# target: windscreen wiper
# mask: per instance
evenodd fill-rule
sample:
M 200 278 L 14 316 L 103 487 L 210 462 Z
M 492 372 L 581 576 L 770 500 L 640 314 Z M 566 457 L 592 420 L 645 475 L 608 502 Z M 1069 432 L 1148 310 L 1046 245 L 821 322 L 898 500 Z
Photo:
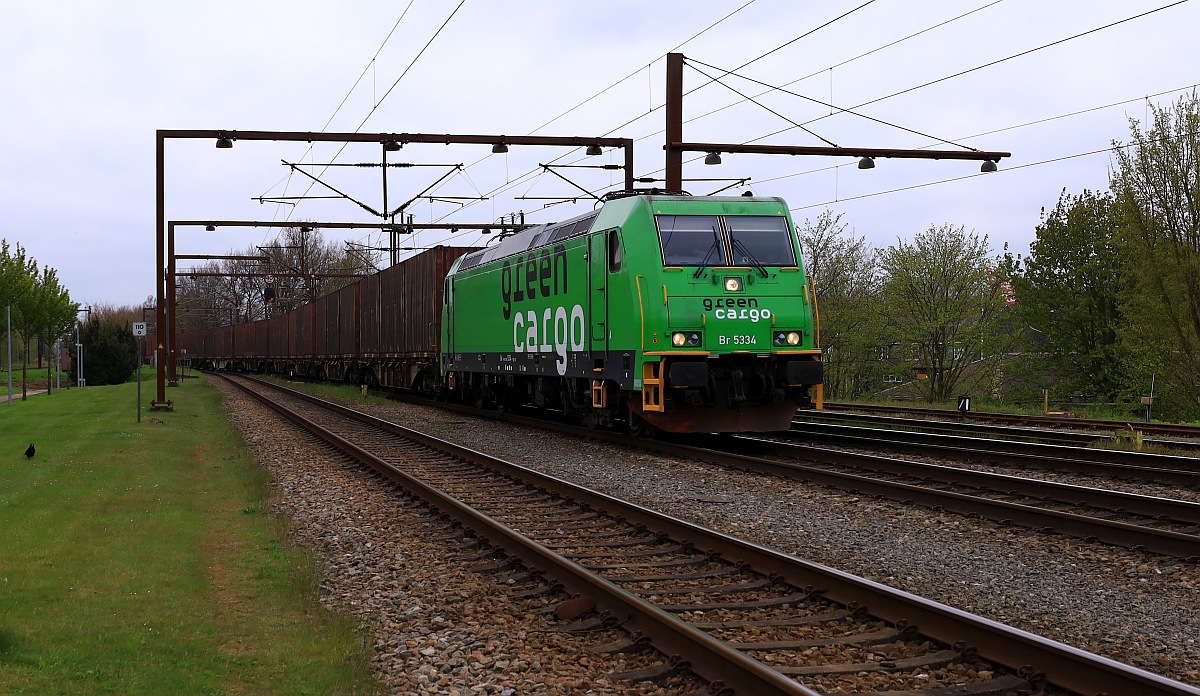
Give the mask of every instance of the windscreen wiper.
M 718 249 L 720 244 L 720 239 L 715 230 L 714 231 L 714 240 L 708 251 L 695 272 L 692 278 L 699 278 L 707 266 L 710 259 Z
M 740 240 L 735 238 L 733 241 L 733 247 L 735 252 L 740 251 L 752 265 L 756 269 L 760 272 L 763 278 L 767 278 L 769 275 L 765 267 L 749 250 Z

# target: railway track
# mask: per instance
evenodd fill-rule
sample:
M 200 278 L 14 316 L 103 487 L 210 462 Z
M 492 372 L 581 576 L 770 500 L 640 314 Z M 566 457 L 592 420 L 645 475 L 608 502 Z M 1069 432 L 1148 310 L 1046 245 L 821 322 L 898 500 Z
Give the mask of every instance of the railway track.
M 484 411 L 473 407 L 442 404 L 444 408 L 646 449 L 662 455 L 689 458 L 766 475 L 826 485 L 855 494 L 865 494 L 1051 533 L 1060 534 L 1193 561 L 1200 558 L 1200 503 L 1051 482 L 810 446 L 806 440 L 819 432 L 796 425 L 786 434 L 751 436 L 691 437 L 688 441 L 702 446 L 687 445 L 667 440 L 645 440 L 543 419 Z M 972 446 L 917 444 L 928 435 L 902 435 L 889 445 L 902 452 L 984 459 L 1014 460 L 1050 469 L 1135 480 L 1154 480 L 1176 485 L 1196 486 L 1200 478 L 1193 458 L 969 438 Z M 887 445 L 874 430 L 863 435 L 873 447 Z M 1151 462 L 1155 465 L 1134 465 L 1131 461 Z
M 1000 464 L 1007 467 L 1066 472 L 1136 481 L 1149 481 L 1200 488 L 1200 459 L 1187 456 L 1177 456 L 1034 442 L 866 427 L 796 421 L 788 433 L 775 436 L 798 444 L 818 442 L 848 446 L 860 446 L 872 449 Z
M 950 434 L 957 436 L 984 438 L 989 437 L 1050 444 L 1084 446 L 1110 439 L 1100 434 L 1061 431 L 1042 428 L 980 424 L 976 422 L 967 422 L 918 418 L 901 418 L 897 416 L 845 412 L 845 410 L 810 409 L 797 411 L 794 423 L 807 422 L 811 424 L 829 424 L 881 428 L 888 430 Z
M 739 436 L 730 449 L 744 450 L 747 445 L 758 447 L 760 455 L 783 459 L 784 465 L 797 467 L 792 475 L 849 490 L 986 518 L 1005 524 L 1015 524 L 1192 560 L 1200 559 L 1200 503 L 1114 491 L 858 453 L 832 451 L 773 438 Z
M 610 650 L 636 650 L 646 639 L 668 658 L 629 678 L 641 678 L 688 668 L 714 685 L 710 693 L 854 693 L 1003 694 L 1049 685 L 1047 693 L 1200 694 L 1200 690 L 852 576 L 708 530 L 358 414 L 338 406 L 336 418 L 309 397 L 290 395 L 287 400 L 301 399 L 324 439 L 378 468 L 524 564 L 577 597 L 558 608 L 569 630 L 596 622 L 622 623 L 632 638 Z M 283 399 L 273 393 L 264 403 Z
M 954 410 L 907 406 L 889 406 L 827 402 L 824 408 L 836 411 L 894 415 L 905 414 L 931 419 L 967 421 L 1039 428 L 1054 428 L 1087 429 L 1111 433 L 1117 429 L 1129 428 L 1152 434 L 1169 437 L 1200 438 L 1200 426 L 1159 423 L 1147 423 L 1134 420 L 1118 421 L 1060 416 L 1031 416 L 973 411 L 965 413 Z

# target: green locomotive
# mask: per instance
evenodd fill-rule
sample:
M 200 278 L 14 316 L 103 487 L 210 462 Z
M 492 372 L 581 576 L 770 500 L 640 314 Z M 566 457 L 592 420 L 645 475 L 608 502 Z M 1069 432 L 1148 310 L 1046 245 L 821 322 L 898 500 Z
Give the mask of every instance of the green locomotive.
M 822 366 L 815 336 L 815 312 L 787 206 L 779 197 L 695 197 L 680 193 L 636 191 L 610 194 L 597 211 L 561 222 L 529 228 L 456 260 L 444 281 L 441 362 L 444 383 L 452 395 L 467 402 L 509 408 L 526 404 L 560 410 L 590 425 L 645 431 L 648 425 L 669 432 L 785 431 L 797 408 L 820 406 Z

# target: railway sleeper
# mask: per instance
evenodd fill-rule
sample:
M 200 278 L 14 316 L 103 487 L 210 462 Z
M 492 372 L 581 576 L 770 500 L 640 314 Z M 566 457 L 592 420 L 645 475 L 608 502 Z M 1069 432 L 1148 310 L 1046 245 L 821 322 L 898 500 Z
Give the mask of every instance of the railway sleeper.
M 661 568 L 696 565 L 712 560 L 709 555 L 697 555 L 687 557 L 657 561 L 634 563 L 621 563 L 609 565 L 601 564 L 580 564 L 590 571 L 597 571 L 638 568 Z
M 658 556 L 673 553 L 686 552 L 686 549 L 680 545 L 672 545 L 659 548 L 631 551 L 620 554 L 623 557 L 635 557 Z M 562 553 L 562 557 L 570 559 L 605 558 L 613 558 L 617 554 L 609 553 Z
M 640 531 L 632 528 L 624 528 L 592 533 L 570 533 L 532 532 L 529 530 L 523 530 L 527 536 L 532 534 L 537 536 L 539 543 L 544 543 L 548 541 L 560 539 L 594 539 L 598 540 L 625 537 L 636 534 Z
M 823 613 L 804 616 L 794 616 L 782 619 L 766 619 L 735 621 L 712 622 L 688 621 L 691 626 L 702 630 L 716 630 L 721 629 L 734 630 L 752 627 L 788 627 L 832 622 L 864 613 L 840 609 Z
M 622 541 L 601 541 L 594 543 L 586 543 L 582 541 L 576 541 L 569 543 L 558 544 L 544 543 L 542 545 L 550 549 L 585 548 L 591 549 L 592 548 L 623 548 L 633 546 L 649 545 L 659 543 L 666 541 L 657 535 L 639 537 Z
M 614 680 L 634 683 L 649 681 L 657 683 L 665 680 L 685 670 L 690 669 L 690 664 L 686 661 L 678 659 L 672 655 L 670 661 L 636 670 L 618 673 L 614 673 L 610 675 Z
M 921 656 L 896 660 L 886 660 L 878 662 L 806 666 L 799 667 L 773 666 L 776 671 L 789 676 L 809 676 L 843 674 L 863 672 L 896 672 L 915 669 L 935 669 L 945 667 L 959 660 L 962 653 L 954 650 L 942 650 Z
M 643 592 L 635 591 L 635 593 L 641 595 L 658 596 L 688 594 L 703 594 L 716 593 L 739 592 L 759 589 L 772 586 L 773 582 L 767 578 L 759 578 L 749 582 L 738 584 L 703 587 L 657 588 L 650 589 Z M 615 582 L 626 582 L 622 578 L 616 578 Z
M 694 604 L 680 605 L 659 605 L 660 609 L 667 612 L 678 613 L 699 611 L 706 612 L 721 609 L 755 609 L 782 606 L 788 604 L 801 605 L 809 601 L 809 595 L 805 593 L 795 593 L 788 595 L 758 600 L 753 600 L 742 602 L 727 602 L 699 605 Z
M 726 564 L 709 569 L 687 573 L 637 576 L 619 576 L 608 578 L 616 583 L 661 582 L 675 580 L 687 580 L 709 578 L 742 572 L 737 568 Z
M 971 684 L 916 691 L 861 692 L 854 696 L 1012 696 L 1018 694 L 1029 694 L 1034 692 L 1034 685 L 1027 680 L 1015 675 L 1003 675 L 986 682 L 977 682 Z
M 779 641 L 743 642 L 731 642 L 727 644 L 735 649 L 744 651 L 755 650 L 781 650 L 804 649 L 816 647 L 841 646 L 858 647 L 893 642 L 901 639 L 904 631 L 893 628 L 889 628 L 881 630 L 865 633 L 827 638 L 821 638 Z

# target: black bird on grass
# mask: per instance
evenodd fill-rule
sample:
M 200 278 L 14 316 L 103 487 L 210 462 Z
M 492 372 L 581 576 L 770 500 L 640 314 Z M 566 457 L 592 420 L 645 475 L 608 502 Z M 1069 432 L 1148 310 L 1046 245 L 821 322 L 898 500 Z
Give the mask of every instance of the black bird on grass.
M 34 457 L 36 451 L 33 443 L 31 443 L 25 452 L 25 456 L 30 459 Z

